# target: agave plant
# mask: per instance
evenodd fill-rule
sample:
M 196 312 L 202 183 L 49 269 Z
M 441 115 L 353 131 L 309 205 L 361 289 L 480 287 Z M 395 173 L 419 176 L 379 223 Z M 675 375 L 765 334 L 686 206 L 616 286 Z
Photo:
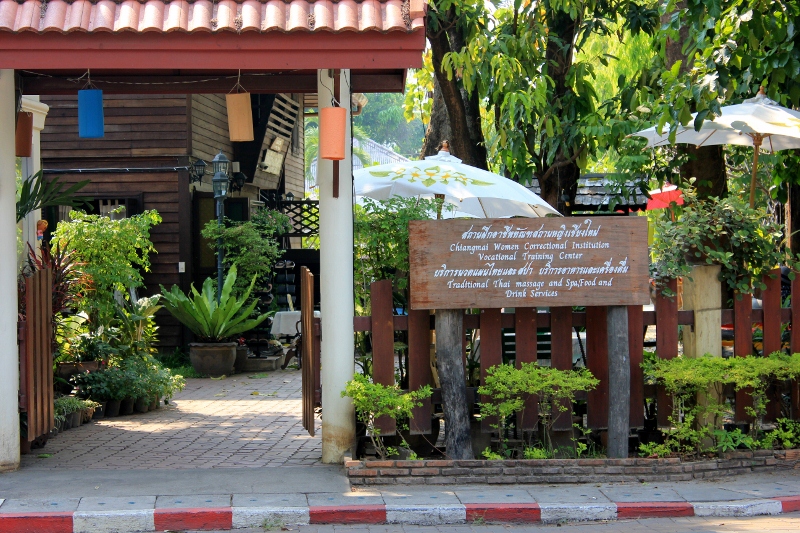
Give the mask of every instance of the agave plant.
M 218 304 L 212 278 L 206 279 L 200 293 L 191 285 L 192 298 L 188 297 L 174 284 L 169 292 L 162 287 L 164 307 L 204 342 L 214 343 L 221 342 L 233 336 L 256 327 L 271 314 L 267 313 L 249 319 L 258 302 L 256 298 L 249 306 L 242 308 L 250 295 L 256 280 L 255 276 L 241 298 L 236 298 L 232 292 L 237 274 L 236 265 L 232 265 L 226 277 Z

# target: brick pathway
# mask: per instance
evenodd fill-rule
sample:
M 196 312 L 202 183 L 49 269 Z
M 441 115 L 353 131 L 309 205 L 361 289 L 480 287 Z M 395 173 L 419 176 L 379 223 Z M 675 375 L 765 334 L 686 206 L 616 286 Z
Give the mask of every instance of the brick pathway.
M 228 468 L 319 465 L 321 456 L 321 440 L 319 436 L 319 419 L 316 439 L 310 437 L 301 425 L 301 372 L 296 370 L 279 370 L 257 379 L 249 377 L 262 374 L 240 374 L 220 380 L 204 379 L 188 379 L 186 387 L 169 404 L 153 412 L 100 420 L 64 432 L 49 441 L 44 448 L 22 457 L 22 469 L 171 469 Z M 47 459 L 36 456 L 43 453 L 53 455 Z

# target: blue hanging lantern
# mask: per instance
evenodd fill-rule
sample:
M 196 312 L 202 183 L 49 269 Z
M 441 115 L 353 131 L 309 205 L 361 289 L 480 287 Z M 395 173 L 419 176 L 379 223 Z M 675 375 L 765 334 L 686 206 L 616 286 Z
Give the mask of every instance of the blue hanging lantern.
M 78 116 L 79 138 L 100 138 L 104 137 L 103 91 L 99 89 L 86 89 L 78 91 Z

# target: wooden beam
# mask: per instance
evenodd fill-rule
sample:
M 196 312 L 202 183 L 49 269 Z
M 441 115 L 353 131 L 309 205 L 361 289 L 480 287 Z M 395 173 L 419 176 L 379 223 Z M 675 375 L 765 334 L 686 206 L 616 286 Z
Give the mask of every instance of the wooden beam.
M 92 71 L 92 82 L 107 95 L 120 94 L 227 94 L 236 82 L 237 77 L 236 73 L 231 73 L 200 75 L 159 75 L 145 74 L 140 76 L 128 75 L 103 74 Z M 251 93 L 271 94 L 284 93 L 317 93 L 316 73 L 271 72 L 260 74 L 242 74 L 240 83 Z M 74 76 L 22 74 L 24 94 L 35 95 L 75 95 L 84 85 L 84 81 L 74 81 L 81 75 L 77 72 Z M 352 92 L 400 92 L 404 91 L 403 70 L 382 73 L 360 73 L 354 70 L 351 74 Z

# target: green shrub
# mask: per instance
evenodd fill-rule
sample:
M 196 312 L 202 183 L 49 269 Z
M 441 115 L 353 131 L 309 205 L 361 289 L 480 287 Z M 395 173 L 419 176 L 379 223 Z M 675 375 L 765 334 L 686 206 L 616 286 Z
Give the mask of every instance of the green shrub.
M 413 409 L 421 405 L 420 400 L 430 397 L 433 392 L 429 386 L 423 387 L 416 391 L 403 393 L 397 385 L 389 386 L 373 383 L 365 375 L 355 374 L 353 380 L 346 383 L 345 390 L 341 392 L 341 397 L 350 397 L 353 401 L 357 418 L 366 426 L 367 432 L 377 452 L 382 459 L 394 454 L 395 450 L 386 447 L 380 435 L 380 429 L 375 426 L 376 419 L 384 416 L 394 419 L 397 423 L 398 431 L 405 427 L 403 421 L 411 418 Z M 403 446 L 408 447 L 404 440 Z
M 559 415 L 568 411 L 567 403 L 575 401 L 575 394 L 579 391 L 587 391 L 596 387 L 599 382 L 587 369 L 563 370 L 540 366 L 535 363 L 522 363 L 519 369 L 511 365 L 499 365 L 488 368 L 485 383 L 478 388 L 479 394 L 489 396 L 489 401 L 480 403 L 481 417 L 497 417 L 496 427 L 502 439 L 505 431 L 506 421 L 513 415 L 518 414 L 523 415 L 526 402 L 531 396 L 538 395 L 539 407 L 539 414 L 544 430 L 543 440 L 544 448 L 551 454 L 553 450 L 551 435 L 553 425 Z
M 150 229 L 163 220 L 155 210 L 113 221 L 109 216 L 92 215 L 72 210 L 69 222 L 60 222 L 53 234 L 52 244 L 74 253 L 82 271 L 89 279 L 91 287 L 82 293 L 77 303 L 79 309 L 87 312 L 96 328 L 101 325 L 108 325 L 114 316 L 117 304 L 114 295 L 117 290 L 124 299 L 128 299 L 128 289 L 143 286 L 143 273 L 150 270 L 149 254 L 157 251 L 150 239 Z

